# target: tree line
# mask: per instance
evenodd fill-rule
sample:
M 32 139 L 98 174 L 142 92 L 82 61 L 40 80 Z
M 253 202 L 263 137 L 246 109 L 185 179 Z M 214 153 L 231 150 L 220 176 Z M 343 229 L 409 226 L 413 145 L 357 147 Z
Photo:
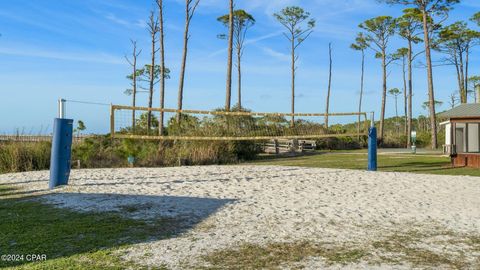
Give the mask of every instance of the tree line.
M 163 0 L 155 0 L 156 11 L 151 11 L 147 25 L 147 29 L 151 42 L 150 63 L 140 67 L 137 60 L 142 51 L 137 48 L 137 42 L 132 39 L 132 55 L 124 57 L 131 66 L 132 72 L 127 77 L 131 82 L 131 87 L 124 92 L 132 97 L 132 106 L 135 107 L 137 103 L 137 94 L 143 92 L 148 93 L 148 108 L 152 108 L 154 87 L 160 83 L 160 108 L 164 109 L 165 99 L 165 80 L 170 78 L 170 71 L 165 64 L 164 29 L 164 5 Z M 255 18 L 244 9 L 235 9 L 235 1 L 229 0 L 228 14 L 218 17 L 218 21 L 227 28 L 228 34 L 218 34 L 219 39 L 226 39 L 228 52 L 227 67 L 226 92 L 225 111 L 231 111 L 232 92 L 233 54 L 234 47 L 236 52 L 237 82 L 237 109 L 242 111 L 242 75 L 241 62 L 244 51 L 244 47 L 248 30 L 255 25 Z M 295 114 L 295 77 L 298 59 L 297 49 L 311 34 L 315 25 L 315 20 L 310 17 L 310 13 L 297 6 L 290 6 L 273 15 L 278 22 L 287 29 L 284 34 L 291 46 L 291 113 Z M 177 109 L 181 111 L 183 107 L 185 73 L 187 65 L 188 45 L 190 36 L 189 29 L 197 8 L 201 0 L 185 0 L 185 23 L 183 39 L 183 51 L 180 70 Z M 159 122 L 159 134 L 164 134 L 164 116 L 161 112 Z M 151 130 L 153 123 L 151 110 L 147 114 L 147 129 Z M 135 110 L 132 110 L 132 127 L 135 128 L 136 122 Z M 160 64 L 156 64 L 156 58 L 159 53 Z M 181 121 L 180 113 L 177 113 L 177 122 Z M 291 126 L 295 125 L 295 120 L 292 115 Z M 328 123 L 328 116 L 325 121 Z
M 439 101 L 435 100 L 432 51 L 436 51 L 444 55 L 441 64 L 455 66 L 458 82 L 458 89 L 452 94 L 451 99 L 454 107 L 456 102 L 467 103 L 469 95 L 477 98 L 471 88 L 480 82 L 480 76 L 469 76 L 469 57 L 473 47 L 479 45 L 480 35 L 478 31 L 468 28 L 467 22 L 459 21 L 448 25 L 444 25 L 449 13 L 460 0 L 376 0 L 391 5 L 402 5 L 406 7 L 400 17 L 380 16 L 365 21 L 359 25 L 360 30 L 351 48 L 361 53 L 361 70 L 359 104 L 358 109 L 361 113 L 364 92 L 365 58 L 369 50 L 381 61 L 382 75 L 381 110 L 379 128 L 379 141 L 383 140 L 385 132 L 384 128 L 387 94 L 395 97 L 396 113 L 398 117 L 397 99 L 403 93 L 404 131 L 407 138 L 406 146 L 410 146 L 412 126 L 413 71 L 415 60 L 422 55 L 425 59 L 423 66 L 427 72 L 428 96 L 427 107 L 429 113 L 432 148 L 437 148 L 437 135 L 436 108 Z M 138 92 L 148 92 L 148 107 L 152 109 L 154 88 L 159 84 L 160 108 L 164 109 L 165 99 L 165 81 L 170 78 L 170 71 L 165 64 L 164 5 L 163 0 L 155 0 L 156 8 L 150 14 L 147 27 L 151 42 L 150 55 L 150 62 L 142 67 L 136 61 L 142 50 L 138 49 L 136 41 L 132 40 L 132 54 L 126 58 L 133 70 L 127 77 L 131 82 L 131 87 L 125 92 L 132 96 L 132 106 L 136 106 Z M 226 27 L 227 33 L 217 36 L 227 41 L 227 73 L 225 95 L 225 110 L 242 110 L 242 68 L 241 63 L 248 30 L 255 25 L 255 18 L 245 10 L 236 8 L 235 0 L 228 0 L 228 14 L 220 16 L 217 20 Z M 298 6 L 289 6 L 274 14 L 274 18 L 285 28 L 284 35 L 290 47 L 291 97 L 291 113 L 295 114 L 295 91 L 297 67 L 299 58 L 298 49 L 308 38 L 314 30 L 316 22 L 309 12 Z M 181 60 L 178 88 L 177 110 L 182 110 L 184 93 L 185 72 L 187 67 L 188 47 L 190 36 L 190 25 L 201 0 L 185 0 L 185 21 L 183 37 L 183 52 Z M 388 75 L 391 64 L 398 64 L 402 67 L 403 92 L 398 88 L 388 89 Z M 326 103 L 325 126 L 328 130 L 328 116 L 330 105 L 332 66 L 332 46 L 330 42 L 329 47 L 329 76 Z M 237 101 L 236 108 L 232 108 L 232 81 L 234 64 L 237 70 Z M 399 37 L 405 41 L 405 47 L 392 50 L 390 44 L 393 37 Z M 160 113 L 158 128 L 160 135 L 164 134 L 164 114 Z M 480 11 L 472 16 L 470 20 L 480 26 Z M 152 128 L 152 115 L 149 111 L 146 119 L 148 131 Z M 132 127 L 135 127 L 135 111 L 132 111 Z M 290 125 L 295 126 L 295 119 L 292 114 Z M 177 113 L 176 122 L 181 122 L 181 114 Z M 360 117 L 357 127 L 360 131 Z M 418 47 L 423 42 L 423 48 Z
M 405 133 L 407 139 L 406 144 L 408 148 L 411 142 L 412 120 L 412 99 L 414 94 L 413 83 L 413 75 L 414 61 L 422 54 L 426 61 L 420 65 L 427 72 L 428 100 L 423 106 L 428 112 L 432 148 L 437 148 L 437 130 L 436 108 L 441 102 L 435 99 L 433 67 L 439 65 L 451 65 L 455 67 L 458 83 L 458 88 L 452 96 L 453 106 L 456 104 L 458 92 L 460 103 L 467 103 L 469 94 L 474 92 L 471 87 L 480 82 L 478 76 L 469 76 L 469 58 L 472 48 L 478 45 L 480 40 L 480 32 L 468 28 L 467 22 L 459 21 L 445 25 L 449 13 L 460 0 L 377 0 L 377 2 L 392 5 L 406 6 L 401 17 L 395 18 L 388 16 L 380 16 L 367 20 L 358 26 L 361 30 L 351 48 L 362 52 L 362 72 L 360 98 L 360 111 L 362 99 L 365 50 L 369 49 L 374 53 L 375 57 L 381 60 L 382 74 L 382 95 L 379 134 L 379 141 L 383 140 L 385 133 L 384 129 L 386 98 L 388 93 L 395 98 L 396 114 L 398 119 L 397 99 L 401 92 L 398 88 L 388 90 L 387 85 L 390 64 L 399 63 L 402 68 Z M 405 47 L 399 48 L 395 51 L 390 46 L 391 39 L 396 36 L 405 41 Z M 438 51 L 443 57 L 439 62 L 433 63 L 432 58 L 432 51 Z M 480 12 L 473 15 L 470 20 L 480 26 Z M 423 47 L 415 46 L 423 42 Z

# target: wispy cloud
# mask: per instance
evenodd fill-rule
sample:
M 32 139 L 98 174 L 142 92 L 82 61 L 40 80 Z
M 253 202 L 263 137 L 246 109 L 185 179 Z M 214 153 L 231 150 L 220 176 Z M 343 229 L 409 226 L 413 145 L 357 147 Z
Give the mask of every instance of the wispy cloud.
M 298 0 L 294 0 L 274 1 L 268 1 L 252 0 L 254 1 L 249 1 L 247 4 L 249 9 L 262 9 L 266 14 L 270 15 L 279 10 L 280 10 L 286 6 L 293 5 L 299 5 L 300 1 Z
M 38 21 L 33 18 L 26 16 L 20 16 L 16 14 L 10 13 L 6 11 L 1 11 L 0 9 L 0 17 L 6 18 L 7 19 L 13 24 L 24 24 L 32 27 L 32 29 L 40 29 L 55 33 L 64 35 L 69 34 L 68 31 L 65 30 L 55 25 L 49 24 L 48 22 L 44 22 Z
M 261 41 L 267 40 L 274 37 L 278 36 L 282 34 L 282 31 L 278 31 L 273 33 L 261 36 L 251 39 L 247 39 L 244 44 L 245 46 L 248 45 L 252 45 L 257 43 Z M 213 52 L 207 56 L 207 58 L 211 58 L 221 54 L 227 51 L 227 50 L 228 49 L 224 48 Z
M 132 11 L 137 12 L 142 11 L 143 7 L 134 1 L 133 2 L 129 3 L 125 1 L 115 0 L 104 0 L 100 1 L 96 0 L 83 0 L 81 5 L 86 5 L 90 7 L 95 9 L 99 7 L 101 7 L 106 10 L 111 10 L 113 9 L 123 11 L 127 11 L 131 13 Z
M 332 16 L 347 12 L 367 10 L 379 5 L 375 0 L 310 0 L 306 1 L 296 0 L 269 1 L 263 0 L 251 0 L 245 1 L 238 5 L 239 7 L 250 11 L 260 11 L 268 15 L 272 15 L 274 12 L 278 12 L 284 7 L 293 5 L 300 6 L 311 12 L 314 15 L 326 15 L 328 14 Z M 226 9 L 227 3 L 223 0 L 201 0 L 201 6 L 206 7 L 210 10 Z M 184 0 L 176 0 L 177 3 L 182 4 Z M 334 13 L 330 11 L 334 9 Z
M 113 14 L 110 13 L 106 15 L 105 18 L 115 23 L 126 26 L 130 26 L 131 24 L 131 23 L 125 20 L 121 19 L 117 17 Z
M 120 64 L 124 64 L 123 58 L 101 52 L 92 53 L 74 52 L 62 52 L 37 48 L 22 48 L 15 46 L 15 48 L 5 48 L 0 47 L 0 54 L 17 56 L 26 57 L 34 57 L 68 61 L 89 62 L 96 63 L 113 64 L 117 65 Z
M 279 52 L 267 47 L 261 47 L 264 53 L 271 57 L 275 58 L 281 61 L 289 61 L 291 56 L 287 54 Z
M 278 31 L 273 33 L 265 35 L 255 38 L 251 39 L 248 39 L 245 41 L 245 45 L 254 44 L 261 41 L 266 40 L 271 38 L 276 37 L 282 34 L 282 31 Z
M 165 28 L 171 30 L 175 32 L 181 32 L 185 29 L 182 26 L 174 24 L 174 23 L 165 22 Z
M 136 21 L 131 21 L 120 18 L 115 15 L 111 13 L 109 13 L 105 15 L 105 17 L 106 19 L 116 24 L 124 26 L 129 28 L 140 27 L 145 27 L 146 23 L 145 20 L 140 19 L 134 20 Z

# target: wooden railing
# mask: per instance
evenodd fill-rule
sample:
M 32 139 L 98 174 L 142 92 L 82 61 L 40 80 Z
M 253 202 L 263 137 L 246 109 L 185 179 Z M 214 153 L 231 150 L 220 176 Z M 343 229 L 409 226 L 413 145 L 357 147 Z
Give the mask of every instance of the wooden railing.
M 443 145 L 443 154 L 447 155 L 451 155 L 456 154 L 456 146 L 454 145 Z
M 277 154 L 284 153 L 295 152 L 316 151 L 316 142 L 313 140 L 271 140 L 261 144 L 262 150 L 266 153 L 273 153 Z

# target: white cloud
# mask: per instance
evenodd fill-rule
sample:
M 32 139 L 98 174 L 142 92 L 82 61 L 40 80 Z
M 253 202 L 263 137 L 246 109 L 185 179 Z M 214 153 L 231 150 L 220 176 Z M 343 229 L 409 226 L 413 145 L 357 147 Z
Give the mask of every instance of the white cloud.
M 290 61 L 291 56 L 287 54 L 279 52 L 267 47 L 261 47 L 264 53 L 271 57 L 275 58 L 281 61 Z
M 120 57 L 101 52 L 94 53 L 72 52 L 63 52 L 44 49 L 38 48 L 22 48 L 18 46 L 13 46 L 10 48 L 5 48 L 0 47 L 0 54 L 17 56 L 26 57 L 33 57 L 53 59 L 59 60 L 70 61 L 88 62 L 110 64 L 124 64 L 124 60 Z
M 347 12 L 356 11 L 356 12 L 369 9 L 382 4 L 375 3 L 375 0 L 250 0 L 248 1 L 244 1 L 237 3 L 238 8 L 242 8 L 251 11 L 262 11 L 267 14 L 271 15 L 285 7 L 293 5 L 300 6 L 311 12 L 313 15 L 334 15 Z M 200 5 L 201 6 L 213 11 L 218 9 L 225 10 L 228 3 L 224 0 L 201 0 Z M 184 0 L 176 0 L 174 1 L 180 4 L 184 4 Z
M 121 19 L 117 17 L 113 14 L 110 13 L 106 15 L 105 18 L 115 23 L 126 26 L 130 26 L 131 25 L 128 21 Z
M 177 25 L 173 23 L 168 22 L 167 20 L 165 23 L 164 21 L 165 27 L 165 28 L 175 32 L 183 32 L 184 30 L 184 26 L 182 25 Z
M 254 1 L 249 1 L 247 5 L 249 9 L 255 10 L 256 9 L 263 9 L 264 12 L 269 15 L 273 14 L 273 13 L 278 11 L 287 6 L 292 5 L 300 5 L 300 1 L 298 0 L 292 0 L 276 1 L 272 1 L 252 0 Z
M 264 40 L 265 40 L 278 36 L 282 34 L 282 31 L 277 31 L 279 32 L 276 32 L 258 37 L 251 39 L 247 39 L 244 44 L 245 46 L 250 45 L 252 45 Z M 227 50 L 228 49 L 224 48 L 213 52 L 207 56 L 207 58 L 211 58 L 215 56 L 219 55 L 227 51 Z
M 282 34 L 284 32 L 282 31 L 278 31 L 273 33 L 261 36 L 256 38 L 250 39 L 245 40 L 245 45 L 254 44 L 255 44 L 261 41 L 266 40 L 271 38 L 276 37 Z
M 142 19 L 138 19 L 135 21 L 130 21 L 120 18 L 115 15 L 111 13 L 109 13 L 105 15 L 105 18 L 110 21 L 119 25 L 121 25 L 129 28 L 138 27 L 145 27 L 146 25 L 146 21 Z
M 135 26 L 143 28 L 146 27 L 147 23 L 146 20 L 140 19 L 138 19 L 134 24 Z

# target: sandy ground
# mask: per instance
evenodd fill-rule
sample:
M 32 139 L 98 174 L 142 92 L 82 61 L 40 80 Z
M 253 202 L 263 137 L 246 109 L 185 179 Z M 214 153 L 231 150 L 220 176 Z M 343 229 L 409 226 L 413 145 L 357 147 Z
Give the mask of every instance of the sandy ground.
M 136 244 L 126 252 L 125 257 L 147 265 L 166 265 L 173 269 L 200 264 L 202 256 L 216 250 L 238 247 L 242 243 L 266 244 L 270 243 L 308 241 L 337 244 L 365 245 L 390 234 L 413 229 L 428 233 L 439 228 L 457 235 L 480 235 L 480 178 L 453 176 L 421 175 L 403 173 L 371 172 L 330 169 L 265 166 L 205 166 L 193 167 L 146 169 L 101 169 L 72 171 L 70 185 L 51 192 L 46 191 L 48 183 L 48 171 L 0 175 L 0 182 L 13 184 L 24 188 L 25 192 L 44 194 L 43 198 L 59 207 L 66 207 L 84 211 L 118 211 L 127 216 L 142 219 L 173 218 L 184 221 L 182 233 L 168 239 Z M 422 244 L 424 248 L 440 252 L 460 252 L 463 259 L 480 265 L 480 252 L 463 245 L 456 251 L 454 246 L 436 245 L 432 239 L 426 239 Z M 315 269 L 326 267 L 324 260 L 312 258 L 302 263 L 304 267 Z M 408 261 L 404 264 L 380 264 L 380 268 L 410 268 Z M 328 266 L 334 268 L 364 268 L 366 261 L 347 266 Z

